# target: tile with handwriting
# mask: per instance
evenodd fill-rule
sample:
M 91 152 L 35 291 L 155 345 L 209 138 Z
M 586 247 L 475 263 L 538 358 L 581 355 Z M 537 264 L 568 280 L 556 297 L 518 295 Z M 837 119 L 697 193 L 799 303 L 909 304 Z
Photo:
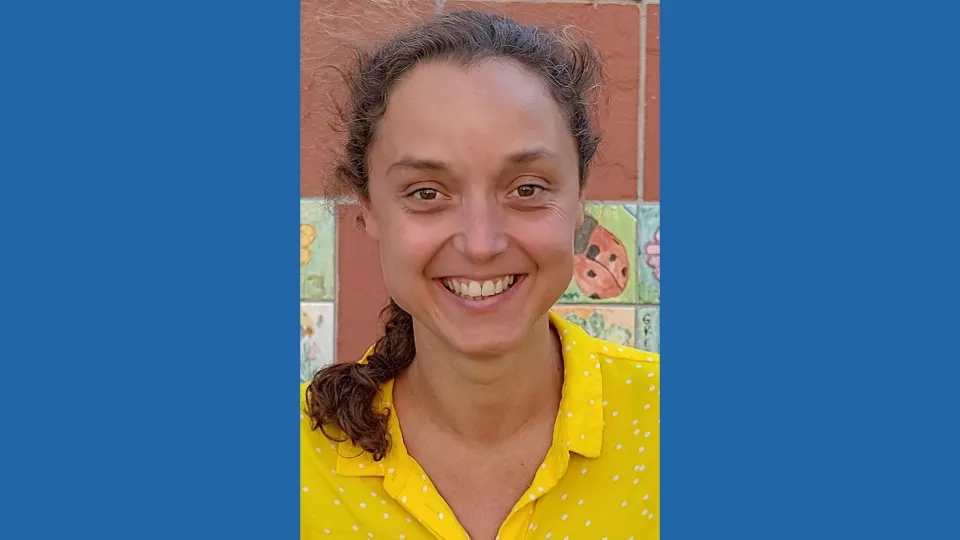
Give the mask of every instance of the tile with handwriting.
M 660 311 L 658 307 L 645 307 L 637 307 L 636 336 L 636 343 L 635 347 L 642 350 L 659 354 L 660 348 Z

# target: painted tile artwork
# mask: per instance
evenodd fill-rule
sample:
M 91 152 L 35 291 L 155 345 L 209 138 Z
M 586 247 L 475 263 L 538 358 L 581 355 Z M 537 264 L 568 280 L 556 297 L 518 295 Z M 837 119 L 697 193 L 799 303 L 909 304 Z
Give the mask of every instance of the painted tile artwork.
M 639 206 L 638 261 L 638 304 L 660 304 L 660 208 L 659 204 Z
M 583 225 L 577 232 L 574 244 L 574 278 L 559 300 L 563 304 L 590 303 L 632 304 L 636 302 L 635 272 L 632 266 L 637 259 L 637 206 L 632 204 L 612 204 L 590 203 L 586 209 L 586 218 Z
M 334 362 L 334 322 L 335 312 L 333 303 L 301 303 L 300 308 L 300 375 L 301 382 L 308 382 L 318 370 Z
M 660 310 L 656 307 L 637 307 L 636 338 L 636 343 L 635 348 L 659 354 L 660 348 Z
M 335 278 L 334 252 L 335 248 L 335 221 L 333 211 L 327 202 L 301 199 L 300 204 L 300 300 L 334 300 Z
M 636 321 L 635 310 L 632 306 L 580 306 L 558 305 L 551 310 L 566 320 L 576 323 L 591 336 L 625 346 L 634 346 L 635 325 Z

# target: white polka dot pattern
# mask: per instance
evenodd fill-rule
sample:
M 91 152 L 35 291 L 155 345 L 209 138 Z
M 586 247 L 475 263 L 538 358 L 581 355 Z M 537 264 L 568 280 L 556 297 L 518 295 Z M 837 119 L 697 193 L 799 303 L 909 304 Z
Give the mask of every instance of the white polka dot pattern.
M 530 487 L 501 525 L 497 540 L 577 539 L 582 538 L 644 540 L 659 538 L 659 449 L 660 443 L 659 356 L 599 341 L 587 335 L 580 328 L 551 314 L 551 321 L 560 332 L 564 350 L 565 383 L 557 420 L 560 437 L 537 468 Z M 456 514 L 442 498 L 421 468 L 395 445 L 380 463 L 348 442 L 329 441 L 321 432 L 311 430 L 311 420 L 305 417 L 301 387 L 301 538 L 358 538 L 414 540 L 443 539 L 469 539 Z M 381 387 L 382 405 L 392 400 L 392 381 Z M 401 429 L 394 414 L 390 416 L 391 433 Z

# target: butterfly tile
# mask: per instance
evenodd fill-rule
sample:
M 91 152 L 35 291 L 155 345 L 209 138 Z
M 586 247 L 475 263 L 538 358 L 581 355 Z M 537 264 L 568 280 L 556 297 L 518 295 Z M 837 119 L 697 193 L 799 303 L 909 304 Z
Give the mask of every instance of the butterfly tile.
M 335 311 L 333 303 L 310 303 L 302 302 L 300 306 L 300 368 L 301 382 L 308 382 L 319 369 L 333 363 L 335 357 L 334 346 L 334 323 Z
M 569 304 L 607 303 L 614 304 L 632 304 L 636 302 L 635 270 L 631 267 L 636 263 L 637 227 L 637 205 L 591 203 L 587 205 L 584 223 L 576 232 L 574 250 L 574 276 L 558 303 Z
M 578 325 L 586 331 L 591 336 L 625 346 L 634 346 L 634 340 L 636 319 L 635 308 L 631 306 L 582 305 L 556 305 L 552 311 L 565 319 Z
M 336 232 L 334 214 L 329 202 L 321 200 L 300 199 L 300 231 L 301 235 L 300 254 L 300 299 L 309 301 L 334 300 L 335 284 L 335 267 L 334 260 Z
M 638 247 L 639 255 L 637 261 L 638 270 L 637 274 L 638 304 L 660 304 L 660 206 L 657 204 L 639 205 L 638 230 Z

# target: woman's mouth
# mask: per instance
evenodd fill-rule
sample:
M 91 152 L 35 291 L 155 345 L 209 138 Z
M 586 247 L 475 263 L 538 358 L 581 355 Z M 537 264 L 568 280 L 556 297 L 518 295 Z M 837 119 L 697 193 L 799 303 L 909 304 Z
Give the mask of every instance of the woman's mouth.
M 461 278 L 445 278 L 441 280 L 444 287 L 449 291 L 463 298 L 469 299 L 478 300 L 499 295 L 511 289 L 518 281 L 521 275 L 507 275 L 497 278 L 480 281 Z

